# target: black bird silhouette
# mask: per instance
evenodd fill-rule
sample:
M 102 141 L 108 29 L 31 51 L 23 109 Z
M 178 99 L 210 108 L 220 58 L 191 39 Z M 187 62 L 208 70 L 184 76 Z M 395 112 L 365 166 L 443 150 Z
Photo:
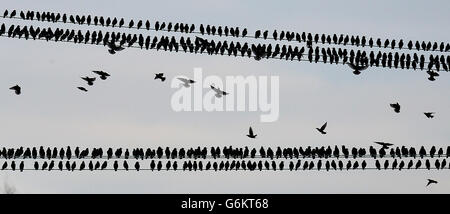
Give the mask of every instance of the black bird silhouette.
M 187 88 L 189 88 L 191 84 L 195 83 L 195 81 L 190 79 L 183 78 L 179 77 L 181 78 L 176 78 L 179 80 L 183 82 L 184 83 L 183 86 Z
M 437 80 L 434 78 L 439 76 L 439 73 L 435 72 L 431 70 L 430 70 L 428 71 L 427 72 L 427 73 L 429 76 L 428 80 L 433 81 Z
M 140 169 L 140 165 L 138 161 L 135 163 L 135 168 L 138 172 Z
M 86 88 L 82 87 L 77 87 L 79 90 L 87 92 L 88 90 Z
M 160 79 L 163 83 L 166 79 L 166 77 L 164 77 L 164 73 L 156 73 L 155 75 L 155 79 L 154 77 L 155 81 L 156 79 Z
M 256 138 L 257 135 L 254 134 L 251 126 L 249 129 L 249 134 L 247 136 L 250 138 L 254 138 L 252 139 Z
M 216 94 L 214 95 L 218 98 L 220 98 L 225 95 L 226 95 L 230 94 L 224 91 L 219 88 L 217 88 L 212 85 L 210 86 L 213 91 L 215 91 Z
M 123 167 L 124 167 L 127 172 L 129 167 L 127 161 L 125 160 L 123 163 Z
M 315 128 L 322 134 L 326 134 L 325 129 L 327 126 L 327 122 L 320 127 L 321 128 Z
M 391 146 L 394 144 L 390 143 L 382 142 L 376 142 L 378 141 L 374 142 L 375 143 L 381 145 L 383 149 L 388 149 L 390 145 Z
M 368 68 L 368 64 L 364 65 L 356 65 L 352 63 L 349 62 L 347 63 L 350 68 L 353 69 L 353 73 L 356 75 L 359 75 L 361 72 L 362 71 Z
M 92 78 L 87 76 L 86 77 L 82 77 L 82 79 L 86 81 L 89 86 L 92 86 L 93 85 L 95 80 L 96 80 L 96 78 Z
M 118 169 L 118 164 L 117 160 L 115 161 L 114 162 L 113 167 L 116 172 Z
M 434 118 L 434 116 L 435 112 L 424 112 L 424 115 L 428 118 Z
M 95 70 L 93 71 L 92 72 L 100 76 L 100 79 L 105 80 L 111 75 L 103 71 L 99 71 Z
M 396 103 L 390 104 L 390 107 L 393 108 L 396 113 L 400 113 L 400 109 L 401 107 L 399 103 L 398 102 Z
M 8 89 L 13 90 L 14 90 L 14 91 L 16 95 L 20 95 L 21 93 L 21 87 L 18 85 L 16 85 Z
M 427 186 L 426 184 L 427 188 L 430 184 L 437 184 L 438 182 L 434 180 L 430 179 L 426 179 L 428 180 Z
M 109 50 L 108 50 L 110 54 L 115 54 L 116 52 L 124 50 L 125 48 L 120 45 L 121 46 L 117 46 L 114 42 L 110 42 L 106 45 L 108 45 Z

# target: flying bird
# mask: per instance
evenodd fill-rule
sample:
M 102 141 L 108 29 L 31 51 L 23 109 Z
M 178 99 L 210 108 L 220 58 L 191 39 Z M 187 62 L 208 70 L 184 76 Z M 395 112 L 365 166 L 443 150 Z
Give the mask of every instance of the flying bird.
M 427 70 L 427 74 L 429 74 L 429 76 L 428 80 L 433 81 L 437 80 L 434 78 L 439 76 L 439 73 L 429 70 L 428 72 Z
M 390 104 L 391 109 L 392 107 L 396 113 L 400 113 L 400 109 L 401 107 L 399 103 L 397 102 L 398 103 Z
M 86 76 L 87 77 L 82 77 L 82 79 L 86 81 L 89 86 L 92 86 L 94 82 L 96 79 L 97 78 L 93 78 Z
M 87 92 L 88 90 L 86 88 L 82 87 L 77 87 L 79 90 Z
M 155 75 L 155 79 L 154 77 L 155 81 L 156 79 L 160 79 L 163 83 L 165 81 L 166 77 L 164 77 L 164 73 L 156 73 Z
M 383 149 L 388 149 L 390 145 L 391 147 L 393 144 L 392 143 L 380 142 L 377 141 L 373 143 L 375 143 L 381 145 Z
M 115 54 L 116 52 L 124 50 L 126 48 L 121 47 L 123 46 L 118 46 L 114 43 L 113 42 L 109 42 L 108 44 L 109 50 L 108 50 L 110 54 Z
M 221 90 L 220 88 L 217 88 L 212 85 L 209 87 L 212 87 L 210 88 L 216 92 L 215 96 L 218 98 L 220 98 L 225 95 L 226 95 L 230 94 L 226 92 Z
M 364 65 L 356 65 L 352 63 L 348 62 L 350 63 L 347 63 L 350 68 L 353 69 L 353 73 L 356 75 L 359 75 L 361 72 L 362 71 L 368 68 L 368 64 Z
M 257 135 L 253 133 L 253 131 L 251 127 L 249 129 L 249 134 L 247 136 L 250 138 L 254 138 L 252 139 L 256 138 Z
M 327 126 L 327 122 L 320 127 L 321 128 L 315 128 L 322 134 L 326 134 L 325 129 Z
M 14 91 L 16 95 L 20 95 L 21 93 L 21 87 L 17 85 L 14 86 L 8 89 L 13 90 L 14 90 Z
M 188 88 L 191 86 L 189 85 L 195 83 L 195 81 L 190 79 L 182 78 L 176 78 L 179 80 L 183 82 L 184 83 L 183 86 L 187 88 Z
M 426 179 L 428 180 L 427 186 L 426 184 L 427 188 L 430 184 L 437 184 L 438 182 L 434 180 L 430 179 Z
M 92 72 L 100 76 L 100 79 L 105 80 L 111 75 L 103 71 L 97 71 L 95 70 L 93 71 Z
M 424 112 L 424 115 L 428 118 L 434 118 L 434 116 L 435 112 Z

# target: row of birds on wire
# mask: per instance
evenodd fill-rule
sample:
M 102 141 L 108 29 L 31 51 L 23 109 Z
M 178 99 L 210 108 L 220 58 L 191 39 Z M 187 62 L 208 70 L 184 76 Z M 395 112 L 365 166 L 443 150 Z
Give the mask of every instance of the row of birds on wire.
M 401 160 L 397 159 L 391 160 L 387 159 L 383 161 L 377 160 L 374 161 L 374 166 L 368 167 L 366 160 L 361 161 L 355 160 L 347 160 L 346 162 L 341 160 L 320 160 L 314 161 L 310 160 L 284 161 L 274 161 L 262 160 L 256 161 L 246 160 L 235 160 L 209 161 L 205 164 L 200 160 L 193 160 L 183 161 L 179 169 L 178 160 L 171 160 L 165 161 L 165 168 L 163 169 L 163 161 L 150 160 L 149 168 L 141 168 L 141 163 L 138 161 L 134 161 L 134 170 L 154 170 L 159 171 L 164 170 L 203 171 L 208 171 L 212 170 L 217 171 L 245 170 L 254 171 L 270 170 L 277 171 L 290 170 L 288 171 L 309 170 L 357 170 L 375 169 L 380 170 L 412 170 L 425 169 L 429 170 L 434 169 L 439 170 L 450 169 L 450 164 L 447 166 L 446 158 L 441 160 L 437 159 L 433 163 L 428 159 L 422 162 L 422 160 Z M 130 160 L 125 160 L 121 161 L 115 160 L 112 165 L 112 168 L 108 168 L 110 161 L 104 161 L 101 163 L 97 160 L 91 160 L 86 164 L 87 161 L 60 161 L 56 164 L 57 161 L 35 161 L 32 168 L 25 167 L 25 160 L 18 163 L 13 160 L 8 164 L 7 160 L 1 164 L 1 170 L 23 171 L 26 170 L 47 170 L 49 171 L 58 169 L 71 171 L 78 170 L 88 170 L 92 171 L 97 170 L 133 170 L 128 162 L 133 162 Z M 124 168 L 119 168 L 120 161 L 122 166 Z
M 97 31 L 82 33 L 81 29 L 77 31 L 66 29 L 37 28 L 24 26 L 12 25 L 6 31 L 6 27 L 3 23 L 0 27 L 0 36 L 6 36 L 9 38 L 29 39 L 30 38 L 49 41 L 81 43 L 94 45 L 103 45 L 108 47 L 108 52 L 114 54 L 125 49 L 125 46 L 144 49 L 152 49 L 178 52 L 181 48 L 184 52 L 204 54 L 205 50 L 208 55 L 222 55 L 248 57 L 252 57 L 257 60 L 266 59 L 279 59 L 303 61 L 308 61 L 312 63 L 320 62 L 334 64 L 346 64 L 352 69 L 354 74 L 358 75 L 370 66 L 394 68 L 427 70 L 430 81 L 434 81 L 436 77 L 440 75 L 437 71 L 443 70 L 449 71 L 450 59 L 450 55 L 446 57 L 443 55 L 428 55 L 429 60 L 427 63 L 425 55 L 418 56 L 415 52 L 413 55 L 402 53 L 385 53 L 379 52 L 376 54 L 372 51 L 368 54 L 364 51 L 358 51 L 343 49 L 311 47 L 302 48 L 276 44 L 274 48 L 271 44 L 258 45 L 245 43 L 244 44 L 224 41 L 225 42 L 203 39 L 205 38 L 196 37 L 193 43 L 190 38 L 185 39 L 182 37 L 178 40 L 174 37 L 161 36 L 161 38 L 148 36 L 146 38 L 141 34 L 111 33 L 107 32 L 103 35 L 102 31 Z M 307 59 L 302 57 L 307 54 Z
M 96 16 L 86 15 L 70 15 L 63 13 L 29 11 L 31 10 L 17 12 L 15 9 L 10 12 L 6 9 L 3 14 L 3 18 L 17 18 L 25 20 L 35 20 L 39 21 L 69 23 L 81 25 L 90 25 L 106 27 L 110 27 L 142 29 L 158 31 L 189 33 L 193 33 L 205 35 L 232 37 L 243 37 L 247 38 L 280 40 L 312 43 L 316 43 L 340 45 L 350 45 L 355 46 L 400 49 L 406 49 L 413 50 L 450 52 L 450 44 L 442 42 L 428 42 L 410 41 L 407 43 L 400 39 L 397 43 L 395 39 L 385 39 L 383 43 L 381 38 L 375 39 L 371 37 L 367 39 L 365 36 L 342 35 L 338 36 L 335 34 L 331 35 L 306 33 L 306 32 L 299 33 L 283 30 L 279 32 L 274 29 L 270 34 L 268 30 L 259 30 L 255 31 L 254 36 L 249 35 L 247 28 L 207 25 L 200 24 L 198 30 L 195 24 L 176 23 L 155 21 L 152 27 L 150 20 L 144 20 L 135 21 L 132 19 L 126 23 L 124 18 Z
M 285 148 L 277 147 L 276 149 L 260 147 L 259 149 L 254 148 L 242 147 L 225 146 L 221 149 L 220 147 L 211 147 L 183 148 L 171 148 L 167 147 L 149 148 L 135 148 L 131 149 L 125 148 L 109 148 L 104 150 L 103 148 L 88 148 L 80 149 L 80 146 L 73 149 L 69 146 L 65 148 L 53 148 L 40 146 L 39 148 L 33 147 L 8 148 L 4 147 L 0 150 L 0 159 L 77 159 L 142 159 L 218 159 L 222 158 L 229 159 L 265 158 L 270 159 L 291 159 L 310 158 L 314 159 L 343 158 L 347 159 L 366 158 L 421 158 L 448 158 L 450 155 L 450 146 L 445 149 L 432 146 L 428 151 L 423 145 L 417 150 L 413 147 L 408 148 L 404 146 L 388 149 L 394 144 L 385 142 L 374 142 L 382 147 L 377 149 L 370 145 L 367 153 L 366 148 L 359 148 L 355 147 L 349 148 L 344 145 L 340 147 L 336 146 L 309 147 L 289 147 Z

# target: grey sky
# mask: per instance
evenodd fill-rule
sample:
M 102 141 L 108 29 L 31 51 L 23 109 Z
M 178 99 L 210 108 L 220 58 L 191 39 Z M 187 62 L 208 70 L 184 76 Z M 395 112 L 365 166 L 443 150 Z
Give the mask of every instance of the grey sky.
M 346 66 L 289 62 L 273 60 L 259 61 L 244 58 L 198 55 L 128 49 L 115 55 L 109 55 L 104 47 L 27 41 L 0 37 L 1 52 L 0 105 L 0 146 L 83 146 L 96 147 L 215 146 L 305 146 L 340 145 L 369 147 L 376 140 L 393 142 L 398 145 L 413 146 L 428 145 L 447 146 L 449 138 L 450 102 L 448 96 L 450 75 L 443 74 L 434 82 L 427 81 L 427 73 L 377 68 L 369 68 L 367 72 L 355 77 Z M 231 0 L 223 1 L 198 0 L 192 1 L 126 1 L 104 0 L 93 1 L 19 0 L 3 0 L 1 10 L 8 9 L 49 11 L 178 22 L 246 27 L 253 33 L 256 29 L 303 31 L 317 33 L 364 35 L 373 37 L 448 42 L 449 1 L 244 1 Z M 450 193 L 449 171 L 392 171 L 302 172 L 222 172 L 218 173 L 148 172 L 62 172 L 0 172 L 0 180 L 8 179 L 20 193 Z M 230 75 L 280 75 L 280 119 L 273 123 L 259 123 L 260 112 L 173 112 L 169 104 L 174 90 L 170 88 L 169 82 L 161 83 L 153 80 L 155 72 L 164 72 L 169 80 L 178 75 L 193 76 L 193 67 L 202 67 L 204 75 L 217 75 L 223 77 Z M 77 91 L 75 87 L 84 84 L 80 78 L 96 69 L 103 69 L 113 76 L 107 81 L 99 81 L 86 95 Z M 23 86 L 23 95 L 16 96 L 6 89 L 17 83 Z M 252 140 L 245 137 L 249 124 L 254 127 L 260 139 Z M 389 107 L 389 103 L 397 101 L 403 105 L 402 113 L 397 115 Z M 328 120 L 328 134 L 323 137 L 314 128 L 321 125 Z M 423 188 L 427 178 L 433 178 L 441 182 L 432 188 Z M 437 111 L 436 119 L 431 120 L 424 118 L 423 111 Z M 1 20 L 5 23 L 32 24 L 24 21 Z M 32 22 L 33 25 L 46 27 L 55 25 Z M 87 27 L 69 26 L 75 29 L 95 29 Z

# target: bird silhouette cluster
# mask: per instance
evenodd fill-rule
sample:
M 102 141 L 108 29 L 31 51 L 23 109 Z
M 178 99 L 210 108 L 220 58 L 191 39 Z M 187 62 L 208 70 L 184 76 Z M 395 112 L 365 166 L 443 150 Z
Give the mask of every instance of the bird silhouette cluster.
M 69 146 L 62 148 L 52 147 L 54 148 L 40 146 L 39 148 L 33 147 L 8 148 L 4 147 L 0 150 L 0 159 L 62 159 L 109 159 L 134 159 L 138 160 L 151 159 L 253 159 L 257 158 L 264 159 L 348 159 L 373 158 L 373 159 L 394 158 L 421 158 L 448 158 L 450 155 L 450 146 L 444 149 L 433 146 L 428 150 L 423 146 L 418 149 L 404 146 L 392 148 L 384 144 L 378 149 L 372 146 L 367 149 L 360 147 L 353 147 L 349 148 L 344 145 L 340 146 L 304 147 L 291 147 L 283 148 L 279 147 L 275 148 L 267 147 L 253 148 L 245 147 L 235 148 L 232 146 L 217 147 L 177 148 L 161 147 L 153 148 L 135 148 L 131 149 L 125 148 L 109 148 L 104 150 L 103 148 L 87 148 L 81 149 L 79 146 L 74 149 Z
M 65 160 L 34 161 L 31 167 L 25 167 L 25 162 L 29 165 L 30 161 L 20 161 L 20 163 L 16 163 L 16 160 L 4 161 L 1 165 L 1 170 L 7 170 L 24 172 L 24 170 L 45 171 L 59 170 L 62 171 L 80 171 L 87 170 L 91 171 L 98 170 L 130 171 L 133 170 L 138 171 L 142 170 L 161 171 L 178 171 L 234 171 L 242 170 L 253 171 L 300 171 L 313 170 L 322 171 L 363 170 L 416 170 L 425 169 L 429 170 L 434 169 L 439 170 L 450 169 L 450 163 L 447 167 L 447 159 L 436 159 L 433 164 L 429 159 L 425 159 L 424 164 L 421 159 L 415 160 L 406 160 L 396 159 L 375 160 L 373 166 L 368 166 L 368 161 L 364 160 L 325 160 L 321 159 L 315 160 L 305 160 L 297 159 L 296 161 L 290 160 L 214 160 L 210 161 L 202 160 L 162 160 L 152 160 L 145 166 L 139 161 L 125 160 L 121 161 L 117 160 L 103 160 L 102 162 L 98 160 L 85 160 L 75 161 Z
M 421 41 L 414 41 L 410 40 L 406 43 L 402 38 L 398 42 L 394 39 L 385 39 L 360 36 L 337 34 L 330 35 L 326 34 L 316 34 L 304 32 L 301 33 L 297 32 L 282 30 L 280 31 L 274 30 L 269 33 L 269 30 L 256 30 L 253 35 L 249 34 L 247 28 L 239 27 L 217 26 L 211 25 L 179 23 L 165 22 L 156 21 L 151 23 L 149 20 L 133 20 L 127 21 L 123 18 L 88 15 L 72 15 L 64 13 L 29 11 L 31 10 L 17 12 L 16 10 L 9 11 L 5 10 L 2 18 L 14 18 L 33 21 L 33 20 L 56 23 L 58 22 L 75 24 L 80 25 L 90 25 L 106 27 L 145 29 L 151 31 L 160 31 L 186 33 L 192 33 L 215 36 L 252 38 L 257 39 L 302 42 L 308 43 L 342 45 L 346 45 L 366 47 L 372 47 L 396 49 L 404 49 L 422 51 L 431 51 L 450 52 L 450 44 L 442 42 Z
M 322 35 L 303 32 L 299 33 L 284 31 L 278 34 L 276 30 L 272 33 L 272 39 L 279 40 L 306 42 L 306 48 L 292 45 L 253 44 L 236 42 L 210 40 L 197 37 L 193 43 L 189 37 L 176 39 L 173 35 L 169 40 L 169 36 L 154 37 L 135 34 L 117 33 L 102 33 L 102 31 L 84 32 L 65 29 L 35 29 L 31 26 L 22 28 L 12 25 L 7 32 L 6 27 L 2 27 L 1 34 L 7 33 L 7 37 L 12 38 L 18 37 L 27 39 L 30 35 L 35 39 L 39 39 L 72 42 L 80 44 L 92 44 L 108 46 L 108 51 L 113 54 L 124 49 L 124 45 L 137 48 L 175 51 L 178 52 L 180 48 L 185 52 L 200 54 L 206 53 L 212 55 L 245 56 L 260 60 L 264 58 L 303 61 L 314 63 L 320 62 L 334 64 L 348 64 L 356 76 L 369 67 L 376 67 L 426 70 L 430 77 L 428 79 L 433 82 L 439 74 L 435 71 L 449 71 L 450 56 L 429 54 L 429 56 L 414 54 L 394 52 L 381 52 L 354 50 L 350 50 L 343 48 L 321 48 L 312 44 L 321 44 L 353 45 L 359 47 L 374 46 L 395 49 L 397 43 L 393 40 L 386 39 L 383 45 L 380 38 L 374 42 L 372 38 L 367 39 L 367 45 L 365 37 L 353 36 Z M 9 13 L 7 9 L 4 14 L 4 18 L 18 18 L 26 20 L 31 20 L 111 27 L 144 29 L 158 31 L 194 33 L 196 28 L 194 24 L 189 25 L 181 23 L 174 24 L 168 23 L 166 29 L 166 23 L 156 21 L 153 28 L 149 21 L 138 21 L 130 20 L 126 27 L 124 19 L 96 16 L 71 15 L 47 12 L 19 11 L 19 18 L 16 11 Z M 430 42 L 409 41 L 407 46 L 411 51 L 415 46 L 417 50 L 449 52 L 450 44 Z M 222 33 L 222 27 L 217 27 L 217 35 L 221 37 L 223 32 L 225 36 L 242 37 L 248 37 L 246 27 L 240 35 L 239 27 L 233 28 L 225 27 Z M 216 27 L 200 25 L 198 34 L 216 36 Z M 255 32 L 255 38 L 261 38 L 261 29 Z M 403 49 L 403 39 L 398 42 L 398 49 Z M 267 39 L 268 31 L 262 33 L 263 38 Z M 119 46 L 115 43 L 119 41 Z

